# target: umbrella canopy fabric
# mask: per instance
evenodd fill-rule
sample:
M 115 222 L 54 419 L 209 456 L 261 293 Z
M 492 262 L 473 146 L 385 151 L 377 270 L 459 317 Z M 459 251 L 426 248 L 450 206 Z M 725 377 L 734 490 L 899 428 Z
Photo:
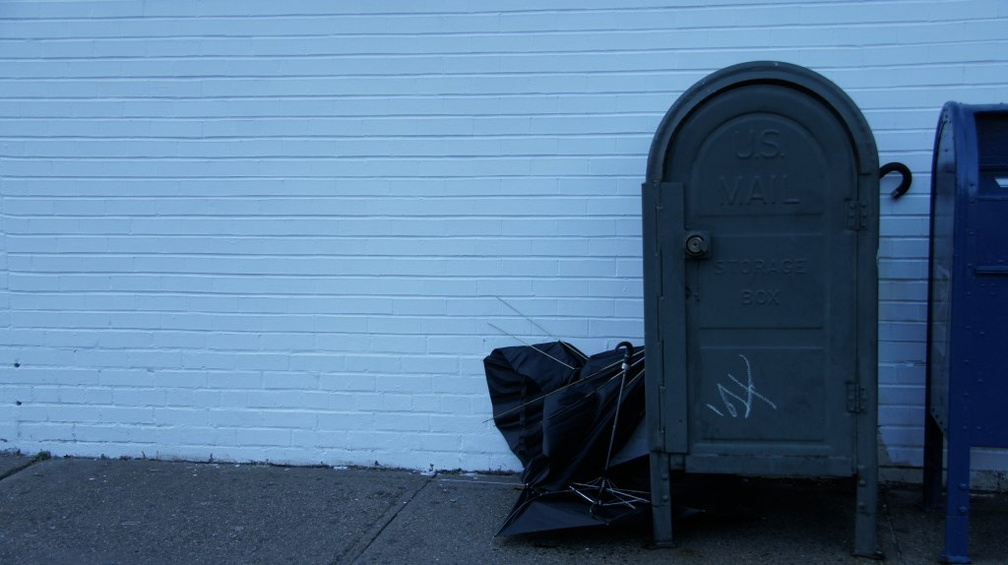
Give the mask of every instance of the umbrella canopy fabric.
M 549 472 L 530 485 L 548 490 L 564 488 L 572 482 L 587 481 L 599 476 L 606 466 L 610 448 L 617 450 L 623 446 L 644 416 L 643 350 L 638 363 L 630 365 L 624 376 L 622 366 L 625 355 L 623 351 L 613 350 L 593 355 L 582 365 L 577 382 L 545 398 L 543 409 L 543 450 L 547 460 Z
M 642 441 L 644 412 L 643 351 L 625 343 L 616 349 L 587 357 L 568 344 L 558 341 L 542 344 L 495 349 L 484 361 L 496 425 L 524 466 L 523 481 L 526 487 L 498 534 L 505 535 L 609 523 L 642 513 L 647 507 L 647 491 L 621 491 L 612 480 L 631 483 L 636 486 L 648 483 L 647 466 L 638 463 L 648 455 L 646 442 Z
M 550 492 L 536 493 L 527 488 L 522 493 L 509 514 L 497 535 L 517 535 L 558 529 L 558 525 L 563 528 L 598 526 L 605 522 L 586 510 L 584 501 L 569 492 Z
M 573 346 L 561 341 L 528 346 L 518 346 L 494 349 L 484 360 L 485 373 L 492 405 L 495 424 L 525 469 L 525 474 L 537 475 L 546 463 L 542 450 L 543 399 L 547 395 L 574 381 L 578 376 L 580 368 L 587 357 Z M 523 482 L 530 482 L 523 476 Z

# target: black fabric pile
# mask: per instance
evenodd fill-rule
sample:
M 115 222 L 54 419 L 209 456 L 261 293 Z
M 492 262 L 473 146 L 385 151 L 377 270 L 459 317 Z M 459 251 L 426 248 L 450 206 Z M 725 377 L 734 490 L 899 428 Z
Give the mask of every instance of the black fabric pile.
M 644 351 L 624 341 L 613 350 L 587 356 L 568 343 L 558 341 L 534 345 L 497 348 L 483 360 L 496 426 L 524 467 L 522 478 L 525 488 L 497 535 L 508 535 L 581 526 L 611 524 L 639 518 L 649 509 L 648 451 L 644 426 Z

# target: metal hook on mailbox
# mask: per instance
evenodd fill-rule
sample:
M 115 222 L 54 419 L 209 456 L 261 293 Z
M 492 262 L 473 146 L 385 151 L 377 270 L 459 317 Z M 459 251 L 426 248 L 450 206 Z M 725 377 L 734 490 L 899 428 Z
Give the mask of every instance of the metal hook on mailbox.
M 910 170 L 905 164 L 898 162 L 891 162 L 881 166 L 878 173 L 880 179 L 893 172 L 898 172 L 903 177 L 900 183 L 895 189 L 891 191 L 890 196 L 894 199 L 898 199 L 904 195 L 909 189 L 912 182 L 912 174 Z

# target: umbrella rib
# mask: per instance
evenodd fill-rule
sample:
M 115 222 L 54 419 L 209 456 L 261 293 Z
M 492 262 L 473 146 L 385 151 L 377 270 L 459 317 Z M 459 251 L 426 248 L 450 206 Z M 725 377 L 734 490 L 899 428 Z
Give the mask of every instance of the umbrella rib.
M 594 491 L 598 491 L 597 480 L 587 483 L 572 483 L 569 489 L 587 501 L 603 507 L 614 506 L 628 506 L 632 507 L 636 503 L 649 503 L 648 493 L 645 491 L 616 488 L 610 480 L 604 488 L 605 492 L 611 495 L 615 500 L 611 502 L 601 502 L 580 491 L 582 489 Z
M 502 303 L 543 332 L 543 333 L 557 341 L 563 341 L 547 330 L 531 318 L 520 311 L 501 297 L 497 296 L 496 298 Z M 589 358 L 580 351 L 575 350 L 578 355 L 584 359 Z
M 538 402 L 543 401 L 548 397 L 563 391 L 568 388 L 582 383 L 586 380 L 601 374 L 601 370 L 580 380 L 573 381 L 554 390 L 532 399 L 519 405 L 484 420 L 483 423 L 489 422 L 495 418 L 505 416 L 534 404 Z M 617 376 L 613 376 L 593 389 L 590 393 L 593 394 L 600 390 Z M 638 374 L 631 378 L 628 384 L 632 383 L 638 379 L 644 374 L 643 368 Z M 561 414 L 565 412 L 563 409 L 557 412 Z M 634 363 L 634 365 L 638 364 L 639 362 Z
M 543 401 L 548 397 L 554 394 L 561 392 L 566 389 L 582 382 L 583 381 L 578 380 L 559 387 L 554 390 L 532 399 L 492 417 L 484 420 L 484 423 L 489 421 L 497 417 L 504 416 L 516 411 L 527 407 L 538 402 Z
M 585 380 L 590 379 L 620 364 L 624 361 L 621 359 L 601 368 L 596 372 L 581 378 L 581 381 Z M 643 356 L 643 350 L 640 355 L 641 355 L 641 359 L 638 360 L 631 363 L 631 367 L 639 364 L 644 361 Z M 637 355 L 635 352 L 635 356 Z
M 613 376 L 601 383 L 584 396 L 586 397 L 599 391 L 619 376 Z M 577 410 L 577 408 L 573 406 L 569 406 L 567 407 L 558 409 L 556 412 L 557 415 L 563 415 L 572 410 Z M 525 405 L 541 400 L 543 400 L 550 395 L 560 391 L 561 389 L 556 390 L 530 401 Z M 627 383 L 627 385 L 634 383 L 644 374 L 643 369 L 641 372 L 631 378 Z M 570 386 L 574 384 L 582 383 L 584 381 L 576 381 L 565 386 Z
M 623 361 L 621 365 L 620 376 L 620 385 L 617 400 L 616 408 L 614 412 L 613 422 L 606 460 L 600 485 L 600 490 L 605 487 L 607 481 L 606 474 L 608 470 L 610 462 L 618 424 L 619 414 L 626 382 L 626 378 L 630 368 L 630 363 L 633 353 L 633 346 L 627 342 L 626 345 L 629 349 L 626 353 Z
M 577 370 L 577 368 L 566 363 L 522 339 L 507 332 L 494 324 L 488 322 L 488 325 L 507 335 L 549 358 L 554 361 L 572 370 Z

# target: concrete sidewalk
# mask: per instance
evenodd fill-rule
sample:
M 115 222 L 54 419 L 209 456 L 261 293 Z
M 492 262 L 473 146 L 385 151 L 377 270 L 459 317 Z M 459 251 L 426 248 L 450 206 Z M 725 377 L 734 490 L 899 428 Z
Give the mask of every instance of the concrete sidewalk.
M 253 465 L 63 458 L 38 461 L 7 453 L 0 458 L 0 564 L 212 564 L 334 563 L 583 564 L 866 563 L 871 561 L 851 557 L 853 530 L 853 490 L 802 483 L 755 482 L 733 511 L 697 516 L 677 522 L 677 548 L 648 549 L 649 529 L 598 528 L 503 538 L 493 537 L 521 490 L 515 475 L 421 474 L 375 469 L 300 468 Z M 919 490 L 884 489 L 879 522 L 880 543 L 889 563 L 934 563 L 943 543 L 942 513 L 922 513 Z M 974 498 L 971 551 L 975 564 L 1008 563 L 1008 495 L 979 495 Z

